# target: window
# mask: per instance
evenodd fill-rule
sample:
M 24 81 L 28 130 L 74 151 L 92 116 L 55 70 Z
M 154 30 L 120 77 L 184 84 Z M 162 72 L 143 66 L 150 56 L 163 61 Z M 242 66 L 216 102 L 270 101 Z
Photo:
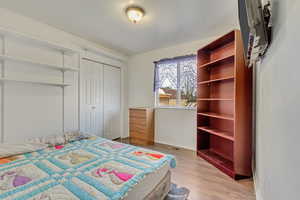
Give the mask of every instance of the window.
M 161 107 L 196 107 L 196 92 L 197 88 L 196 81 L 196 70 L 197 72 L 196 63 L 196 56 L 192 55 L 193 56 L 187 56 L 179 57 L 171 59 L 166 59 L 156 62 L 155 63 L 155 76 L 154 85 L 156 100 L 156 106 Z

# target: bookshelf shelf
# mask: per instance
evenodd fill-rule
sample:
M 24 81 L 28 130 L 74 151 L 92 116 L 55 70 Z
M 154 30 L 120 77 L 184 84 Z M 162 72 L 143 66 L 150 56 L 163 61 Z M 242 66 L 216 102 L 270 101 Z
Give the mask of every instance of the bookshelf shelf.
M 201 126 L 199 127 L 198 128 L 198 129 L 209 133 L 215 135 L 229 140 L 234 141 L 234 138 L 233 133 L 225 131 L 224 131 L 214 128 L 206 126 Z
M 228 98 L 197 98 L 198 101 L 231 101 L 234 99 Z
M 219 169 L 227 174 L 232 177 L 235 176 L 234 171 L 234 166 L 233 162 L 219 155 L 214 152 L 207 149 L 208 150 L 198 150 L 197 152 L 198 156 L 200 156 L 201 157 L 215 166 Z
M 204 81 L 202 81 L 198 83 L 199 85 L 208 84 L 216 82 L 223 81 L 234 80 L 234 76 L 228 76 L 230 77 L 226 77 L 215 79 Z
M 204 68 L 212 66 L 215 66 L 223 62 L 227 62 L 234 59 L 234 54 L 230 55 L 229 55 L 219 59 L 211 61 L 211 62 L 206 63 L 202 65 L 199 65 L 199 68 Z
M 198 115 L 206 116 L 209 117 L 221 119 L 228 120 L 232 120 L 232 121 L 234 120 L 234 116 L 229 114 L 222 114 L 210 112 L 199 112 Z

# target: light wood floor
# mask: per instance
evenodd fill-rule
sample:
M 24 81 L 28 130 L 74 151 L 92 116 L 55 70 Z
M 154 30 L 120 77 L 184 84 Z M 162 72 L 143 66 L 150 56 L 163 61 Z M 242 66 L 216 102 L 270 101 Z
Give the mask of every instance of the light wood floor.
M 196 156 L 196 153 L 190 150 L 182 149 L 175 148 L 170 146 L 159 144 L 154 144 L 156 145 L 146 146 L 147 148 L 155 150 L 176 156 L 177 163 L 177 167 L 174 169 L 172 169 L 172 182 L 180 186 L 184 186 L 190 189 L 191 191 L 189 198 L 189 200 L 256 200 L 253 187 L 253 183 L 251 179 L 247 179 L 238 181 L 233 180 L 226 175 L 222 173 L 211 165 L 202 159 Z M 120 142 L 129 143 L 128 139 L 125 139 Z

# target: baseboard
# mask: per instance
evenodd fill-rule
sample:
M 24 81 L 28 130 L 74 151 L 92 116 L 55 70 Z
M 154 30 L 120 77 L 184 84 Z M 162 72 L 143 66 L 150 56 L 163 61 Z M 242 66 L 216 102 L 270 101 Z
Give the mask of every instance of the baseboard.
M 165 143 L 163 142 L 155 141 L 156 144 L 160 144 L 169 146 L 174 148 L 178 148 L 188 150 L 195 151 L 196 153 L 196 150 L 195 149 L 183 146 L 177 146 L 176 144 L 176 146 L 172 144 Z
M 156 141 L 154 141 L 155 144 L 159 144 L 168 146 L 173 148 L 177 148 L 181 149 L 188 150 L 196 152 L 196 150 L 195 149 L 183 146 L 177 146 L 170 144 L 162 142 Z M 129 140 L 129 137 L 123 137 L 125 138 L 121 138 L 121 140 Z
M 258 186 L 256 173 L 254 171 L 253 176 L 253 182 L 255 191 L 256 199 L 257 200 L 263 200 L 262 194 L 260 188 Z
M 257 200 L 263 200 L 261 193 L 259 190 L 255 189 L 256 199 Z

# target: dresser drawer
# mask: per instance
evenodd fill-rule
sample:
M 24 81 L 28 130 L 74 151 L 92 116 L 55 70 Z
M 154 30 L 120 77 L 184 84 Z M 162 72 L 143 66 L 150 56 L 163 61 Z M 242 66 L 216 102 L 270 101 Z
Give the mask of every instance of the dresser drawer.
M 147 129 L 148 128 L 144 125 L 132 124 L 131 122 L 130 127 L 130 131 L 136 131 L 140 132 L 145 133 Z
M 130 138 L 130 142 L 131 144 L 140 145 L 152 145 L 155 143 L 153 141 L 141 139 L 135 138 Z
M 144 118 L 146 119 L 147 112 L 146 110 L 138 109 L 130 109 L 129 116 L 131 117 L 140 118 Z
M 141 126 L 146 126 L 147 124 L 147 123 L 146 119 L 134 118 L 130 118 L 129 121 L 130 124 L 133 124 Z
M 131 131 L 130 133 L 130 137 L 140 139 L 147 140 L 148 136 L 148 135 L 142 132 L 136 131 Z

